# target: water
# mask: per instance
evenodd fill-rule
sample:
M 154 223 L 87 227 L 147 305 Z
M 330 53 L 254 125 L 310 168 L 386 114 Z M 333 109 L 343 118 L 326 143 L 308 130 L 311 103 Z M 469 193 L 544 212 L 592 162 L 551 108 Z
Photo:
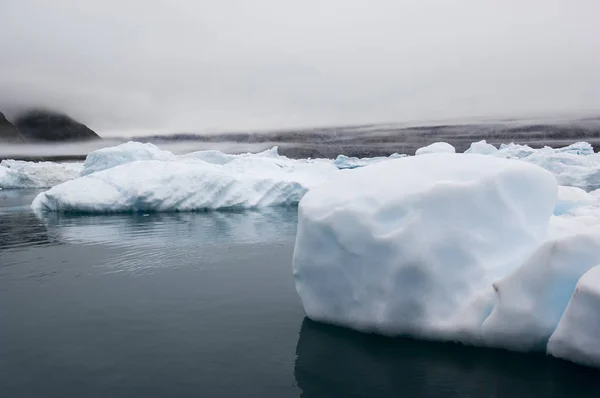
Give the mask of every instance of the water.
M 297 217 L 295 209 L 278 209 L 262 212 L 127 215 L 78 217 L 53 214 L 40 219 L 28 211 L 28 205 L 37 191 L 0 191 L 0 397 L 106 397 L 195 396 L 206 397 L 442 397 L 597 397 L 600 386 L 600 372 L 543 356 L 366 335 L 306 321 L 292 281 L 291 264 Z

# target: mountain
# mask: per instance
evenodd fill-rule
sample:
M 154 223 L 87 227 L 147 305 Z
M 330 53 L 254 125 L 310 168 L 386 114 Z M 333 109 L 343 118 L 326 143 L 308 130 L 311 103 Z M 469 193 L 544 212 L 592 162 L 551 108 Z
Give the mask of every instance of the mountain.
M 45 110 L 35 109 L 26 112 L 20 115 L 15 122 L 17 128 L 25 140 L 29 142 L 34 141 L 80 141 L 101 139 L 96 133 L 86 126 L 63 114 Z
M 12 123 L 8 121 L 4 115 L 0 111 L 0 140 L 5 141 L 12 141 L 19 142 L 23 141 L 23 137 L 21 135 L 19 131 Z

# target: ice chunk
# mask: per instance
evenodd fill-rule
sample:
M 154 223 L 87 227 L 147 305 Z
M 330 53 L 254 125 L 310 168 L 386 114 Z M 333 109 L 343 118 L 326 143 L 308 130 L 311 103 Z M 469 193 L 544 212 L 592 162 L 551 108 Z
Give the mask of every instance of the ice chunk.
M 48 188 L 79 176 L 82 167 L 82 163 L 33 162 L 10 160 L 3 160 L 0 164 L 0 188 L 7 189 L 36 188 Z
M 203 161 L 137 161 L 114 167 L 66 182 L 38 195 L 32 204 L 33 209 L 39 211 L 79 212 L 95 213 L 149 211 L 186 211 L 212 209 L 250 208 L 296 204 L 309 188 L 324 181 L 329 174 L 337 170 L 330 164 L 319 162 L 296 162 L 292 164 L 278 164 L 276 159 L 262 158 L 236 159 L 224 165 L 209 164 Z
M 407 156 L 407 155 L 395 153 L 387 157 L 360 158 L 354 157 L 349 157 L 344 155 L 340 155 L 335 159 L 334 164 L 338 169 L 352 169 L 357 168 L 376 163 L 383 161 L 399 158 Z
M 258 153 L 247 153 L 235 155 L 231 154 L 227 154 L 217 150 L 208 150 L 198 151 L 179 156 L 178 159 L 191 160 L 201 160 L 209 163 L 223 165 L 237 158 L 257 157 L 266 158 L 285 158 L 278 154 L 278 147 L 276 146 Z
M 120 165 L 136 161 L 145 160 L 171 161 L 177 158 L 170 152 L 161 150 L 156 146 L 150 143 L 143 143 L 131 141 L 117 146 L 105 148 L 93 151 L 88 154 L 84 163 L 81 175 L 86 175 L 111 168 Z
M 416 150 L 415 155 L 419 155 L 435 153 L 455 153 L 455 148 L 448 143 L 444 142 L 436 142 L 427 146 L 420 148 Z
M 597 155 L 582 156 L 566 152 L 555 152 L 551 149 L 547 150 L 542 149 L 524 158 L 528 162 L 535 164 L 553 173 L 556 177 L 560 185 L 580 187 L 585 190 L 594 190 L 600 188 L 600 160 Z
M 578 363 L 600 367 L 600 266 L 596 265 L 585 273 L 579 280 L 572 297 L 556 329 L 549 340 L 547 348 L 548 353 L 556 357 L 570 360 Z
M 338 174 L 308 192 L 300 202 L 298 230 L 293 262 L 296 287 L 307 315 L 311 319 L 345 326 L 359 330 L 391 334 L 408 334 L 431 337 L 448 337 L 447 322 L 497 278 L 505 275 L 521 263 L 537 246 L 543 237 L 555 203 L 557 188 L 555 178 L 545 170 L 523 162 L 475 154 L 432 154 L 388 161 Z
M 486 344 L 524 351 L 535 350 L 545 350 L 548 339 L 555 329 L 572 295 L 578 280 L 585 272 L 600 263 L 600 229 L 595 231 L 577 235 L 573 235 L 550 241 L 544 244 L 521 266 L 510 275 L 494 284 L 497 296 L 497 303 L 489 316 L 482 325 L 482 336 Z
M 576 143 L 569 145 L 566 147 L 555 149 L 554 151 L 558 153 L 569 153 L 577 155 L 593 155 L 594 151 L 592 145 L 586 142 L 576 142 Z
M 501 144 L 497 155 L 508 158 L 517 158 L 519 159 L 524 158 L 534 153 L 536 150 L 526 145 L 522 145 L 516 144 L 511 142 L 510 144 Z
M 476 153 L 486 155 L 496 154 L 499 150 L 494 146 L 492 145 L 487 143 L 486 140 L 482 140 L 477 142 L 471 143 L 470 147 L 464 152 L 467 153 Z
M 559 186 L 558 188 L 557 201 L 555 205 L 554 215 L 561 215 L 570 210 L 577 207 L 600 202 L 600 200 L 596 198 L 592 195 L 577 187 Z

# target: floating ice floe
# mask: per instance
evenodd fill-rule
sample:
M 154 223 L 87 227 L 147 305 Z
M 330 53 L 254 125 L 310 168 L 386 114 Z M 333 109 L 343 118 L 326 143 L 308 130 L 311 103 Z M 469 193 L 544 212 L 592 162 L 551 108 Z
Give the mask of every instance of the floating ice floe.
M 0 164 L 0 189 L 48 188 L 79 176 L 82 167 L 82 163 L 33 162 L 10 160 L 3 160 Z
M 600 218 L 596 205 L 585 192 L 560 188 L 559 216 L 555 216 L 557 191 L 556 180 L 549 172 L 526 162 L 476 154 L 436 154 L 385 162 L 331 177 L 328 182 L 309 191 L 300 202 L 298 228 L 293 264 L 296 287 L 308 318 L 364 331 L 393 335 L 409 335 L 420 338 L 447 340 L 526 351 L 537 350 L 582 363 L 600 364 L 600 351 L 584 349 L 600 342 L 600 290 L 597 277 L 590 276 L 588 283 L 582 276 L 600 262 L 600 230 L 591 226 L 577 230 L 569 228 L 547 241 L 549 220 L 576 219 L 577 211 L 588 212 L 598 227 Z
M 199 160 L 189 159 L 165 161 L 155 160 L 129 162 L 68 181 L 38 195 L 31 205 L 37 211 L 79 212 L 97 213 L 151 211 L 183 211 L 251 208 L 285 205 L 295 205 L 311 187 L 324 181 L 329 174 L 337 170 L 330 162 L 318 162 L 296 161 L 282 157 L 248 157 L 235 157 L 224 164 L 214 164 Z

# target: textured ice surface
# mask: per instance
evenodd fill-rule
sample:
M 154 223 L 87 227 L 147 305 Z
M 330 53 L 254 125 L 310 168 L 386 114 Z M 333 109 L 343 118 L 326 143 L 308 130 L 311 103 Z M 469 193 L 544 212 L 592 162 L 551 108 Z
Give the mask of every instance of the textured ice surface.
M 444 323 L 497 278 L 505 275 L 531 253 L 544 237 L 548 220 L 553 211 L 557 189 L 554 177 L 542 169 L 523 162 L 473 154 L 433 154 L 388 161 L 340 174 L 308 192 L 300 202 L 298 232 L 293 261 L 293 266 L 297 289 L 307 314 L 311 319 L 348 326 L 355 329 L 389 334 L 406 333 L 419 336 L 435 336 L 446 331 Z
M 201 160 L 209 163 L 223 165 L 235 159 L 242 158 L 242 159 L 250 157 L 271 158 L 281 158 L 278 153 L 278 146 L 273 147 L 264 151 L 256 153 L 247 153 L 235 155 L 236 154 L 227 154 L 217 150 L 207 150 L 192 152 L 178 157 L 179 159 L 188 160 Z
M 558 191 L 557 200 L 555 206 L 554 215 L 561 215 L 568 211 L 579 207 L 596 203 L 600 200 L 580 188 L 567 186 L 559 186 Z
M 474 153 L 486 155 L 495 154 L 498 152 L 498 148 L 492 145 L 487 143 L 486 140 L 482 140 L 478 142 L 471 143 L 470 147 L 464 152 L 467 153 Z
M 168 161 L 134 161 L 68 181 L 38 195 L 32 204 L 32 208 L 38 211 L 79 212 L 94 213 L 148 211 L 181 211 L 246 208 L 296 204 L 309 188 L 324 181 L 329 174 L 338 170 L 329 162 L 294 161 L 286 158 L 258 157 L 237 157 L 222 165 L 192 159 Z
M 360 158 L 353 157 L 349 157 L 344 155 L 339 155 L 335 160 L 333 164 L 339 169 L 352 169 L 362 167 L 383 161 L 399 158 L 408 156 L 395 153 L 387 157 Z
M 572 297 L 556 329 L 548 342 L 547 350 L 551 355 L 583 364 L 596 366 L 600 367 L 600 264 L 585 273 L 579 280 Z
M 0 164 L 0 189 L 7 189 L 38 188 L 48 188 L 79 176 L 82 167 L 82 163 L 65 163 L 43 162 L 31 162 L 11 160 L 3 160 Z
M 494 284 L 497 301 L 491 313 L 482 326 L 482 338 L 487 344 L 525 351 L 534 350 L 544 350 L 549 338 L 555 329 L 575 289 L 577 282 L 582 275 L 600 262 L 600 231 L 568 236 L 544 243 L 514 272 Z
M 120 165 L 136 161 L 145 160 L 149 160 L 170 161 L 176 158 L 171 152 L 161 150 L 156 146 L 150 143 L 143 143 L 131 141 L 114 147 L 104 148 L 90 152 L 87 156 L 83 166 L 82 175 L 86 175 L 111 168 Z
M 448 143 L 444 142 L 436 142 L 427 146 L 420 148 L 416 150 L 415 155 L 419 155 L 435 153 L 455 153 L 455 148 Z

